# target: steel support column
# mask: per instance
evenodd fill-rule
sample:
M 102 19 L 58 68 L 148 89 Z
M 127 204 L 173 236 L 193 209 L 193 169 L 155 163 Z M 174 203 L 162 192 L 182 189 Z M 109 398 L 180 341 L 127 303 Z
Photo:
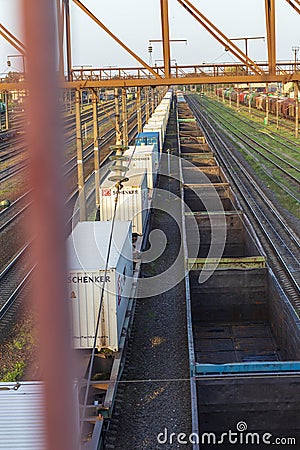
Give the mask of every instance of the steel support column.
M 99 190 L 100 186 L 100 178 L 99 167 L 100 163 L 99 154 L 99 134 L 98 111 L 98 97 L 95 91 L 92 91 L 92 98 L 93 120 L 93 127 L 94 149 L 94 162 L 95 184 L 95 191 L 96 207 L 98 208 L 100 204 L 100 194 Z
M 266 85 L 266 114 L 265 121 L 266 123 L 264 124 L 268 125 L 269 121 L 269 99 L 268 92 L 269 86 L 267 82 Z
M 142 132 L 142 119 L 141 102 L 141 89 L 139 86 L 137 89 L 137 103 L 137 117 L 138 133 Z
M 10 129 L 9 128 L 9 115 L 8 98 L 8 92 L 5 92 L 4 96 L 5 106 L 5 114 L 6 130 Z
M 251 116 L 251 99 L 252 89 L 250 86 L 249 93 L 248 108 L 249 115 Z
M 146 87 L 145 90 L 146 105 L 145 106 L 146 122 L 148 122 L 150 116 L 150 112 L 149 95 L 149 91 L 150 93 L 149 87 Z
M 127 146 L 128 144 L 128 124 L 127 105 L 127 97 L 126 88 L 122 88 L 122 108 L 123 136 L 123 145 Z
M 153 114 L 155 107 L 155 87 L 151 87 L 151 114 Z
M 295 106 L 295 137 L 298 138 L 299 134 L 299 98 L 298 100 L 299 93 L 299 89 L 298 82 L 295 82 L 294 84 L 294 88 Z
M 160 1 L 161 13 L 162 34 L 163 46 L 163 53 L 164 63 L 165 77 L 169 78 L 170 76 L 170 50 L 169 29 L 168 8 L 168 0 L 162 0 Z
M 276 45 L 275 22 L 275 0 L 265 0 L 266 27 L 267 35 L 268 56 L 269 72 L 272 75 L 276 73 Z
M 79 214 L 80 221 L 86 221 L 86 206 L 85 202 L 84 181 L 83 153 L 82 133 L 81 120 L 81 98 L 80 91 L 76 89 L 75 94 L 75 105 L 76 127 L 76 136 L 77 158 L 77 163 L 78 185 Z
M 120 114 L 119 99 L 118 88 L 115 88 L 114 92 L 115 104 L 115 119 L 116 137 L 116 145 L 120 145 L 122 144 L 121 139 L 120 120 Z
M 56 0 L 57 11 L 58 33 L 58 41 L 59 63 L 59 71 L 62 78 L 64 77 L 64 44 L 63 46 L 64 40 L 64 6 L 61 2 L 61 0 Z
M 69 1 L 71 0 L 63 0 L 64 2 L 65 8 L 65 12 L 64 16 L 65 16 L 66 37 L 66 45 L 67 65 L 67 80 L 70 81 L 72 80 L 72 58 L 71 43 L 71 39 L 70 18 L 70 14 Z

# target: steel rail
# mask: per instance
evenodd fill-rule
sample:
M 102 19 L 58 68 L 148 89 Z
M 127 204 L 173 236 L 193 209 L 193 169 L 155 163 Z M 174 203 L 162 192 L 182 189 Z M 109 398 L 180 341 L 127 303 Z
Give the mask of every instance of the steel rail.
M 27 203 L 26 205 L 21 207 L 21 209 L 16 212 L 15 213 L 15 208 L 18 208 L 20 203 L 28 196 L 31 191 L 28 191 L 25 193 L 13 202 L 9 207 L 5 209 L 0 212 L 0 222 L 5 219 L 6 221 L 1 224 L 0 227 L 0 233 L 12 223 L 18 217 L 31 205 L 31 202 Z M 7 219 L 6 218 L 7 214 L 8 215 L 12 216 Z M 10 214 L 12 213 L 13 215 Z
M 298 203 L 300 203 L 300 198 L 295 196 L 297 195 L 293 192 L 282 183 L 276 180 L 273 175 L 266 167 L 262 165 L 261 168 L 272 181 L 272 182 L 276 184 L 290 196 Z M 300 184 L 300 180 L 294 177 L 279 166 L 269 158 L 262 154 L 259 150 L 255 149 L 252 145 L 247 143 L 246 141 L 241 138 L 239 139 L 246 144 L 251 149 L 258 153 L 274 165 L 282 172 L 288 174 L 289 177 L 292 178 L 293 182 L 297 184 L 297 185 Z M 249 155 L 253 157 L 253 153 L 251 151 L 245 149 L 245 150 Z M 230 127 L 227 127 L 227 131 L 228 130 L 233 133 Z M 209 116 L 213 119 L 213 114 Z
M 275 206 L 265 194 L 247 170 L 241 166 L 241 162 L 230 152 L 224 140 L 220 137 L 206 117 L 197 108 L 197 104 L 194 100 L 190 99 L 188 101 L 191 105 L 198 122 L 203 129 L 210 144 L 215 150 L 218 157 L 222 162 L 230 178 L 246 204 L 263 234 L 269 243 L 271 249 L 285 274 L 285 282 L 287 277 L 293 288 L 293 294 L 287 286 L 284 287 L 289 290 L 288 294 L 295 306 L 299 316 L 300 310 L 300 263 L 297 257 L 299 253 L 300 245 L 299 241 L 291 229 L 287 225 Z M 277 231 L 271 221 L 266 212 L 271 210 L 271 215 L 276 217 L 276 223 L 280 222 L 281 232 Z M 251 193 L 240 176 L 235 168 L 239 169 L 248 181 L 255 194 Z M 290 268 L 287 260 L 287 256 L 282 254 L 285 250 L 288 253 L 297 267 Z M 261 205 L 259 205 L 258 198 L 261 198 L 266 207 L 266 211 L 263 211 Z M 289 249 L 289 246 L 293 241 L 297 251 L 294 252 Z M 283 230 L 287 235 L 286 242 L 281 235 Z M 214 135 L 219 144 L 218 146 L 211 136 Z M 220 143 L 225 150 L 227 152 L 221 152 Z M 280 244 L 276 244 L 276 239 L 280 239 Z M 230 167 L 231 175 L 226 168 L 226 167 Z M 233 167 L 232 160 L 235 164 L 236 168 Z M 266 229 L 266 223 L 269 227 L 269 230 Z M 234 170 L 234 178 L 231 172 Z M 270 233 L 272 230 L 273 236 Z
M 34 266 L 29 268 L 29 271 L 18 281 L 18 285 L 4 302 L 0 307 L 0 321 L 1 323 L 6 314 L 17 300 L 22 291 L 30 280 Z M 15 268 L 18 263 L 30 246 L 31 242 L 29 242 L 19 252 L 0 274 L 0 290 L 3 291 L 1 287 L 3 280 L 13 268 Z M 8 220 L 0 229 L 0 231 L 10 224 L 16 217 L 20 216 L 23 211 L 29 207 L 30 203 L 13 217 Z M 105 144 L 109 142 L 114 136 L 114 128 L 105 134 L 109 135 L 105 139 Z M 66 201 L 66 207 L 73 199 L 73 202 L 78 192 L 76 189 Z M 108 159 L 112 152 L 110 152 L 101 159 L 100 166 L 103 166 Z M 12 206 L 18 203 L 22 199 L 28 195 L 30 191 L 24 194 L 11 205 Z M 135 124 L 128 133 L 132 136 L 135 132 L 137 125 Z M 71 216 L 66 225 L 67 226 L 71 223 L 76 212 L 76 210 Z M 94 172 L 93 172 L 87 176 L 85 183 L 93 176 Z M 88 195 L 86 200 L 88 201 L 93 194 L 93 189 Z M 8 212 L 5 210 L 0 213 L 0 217 Z M 94 151 L 91 151 L 88 156 L 91 157 Z M 131 122 L 134 118 L 134 115 L 131 116 Z M 89 147 L 93 147 L 92 143 Z
M 262 126 L 256 122 L 253 122 L 242 117 L 238 115 L 237 111 L 227 106 L 225 106 L 218 101 L 216 105 L 214 102 L 215 99 L 206 97 L 207 98 L 201 98 L 201 102 L 208 103 L 216 110 L 218 106 L 228 113 L 237 118 L 242 122 L 246 124 L 255 130 L 259 132 L 264 132 L 259 129 Z M 296 143 L 290 139 L 274 131 L 269 132 L 273 134 L 264 133 L 269 137 L 276 140 L 273 136 L 275 136 L 279 139 L 284 141 L 280 143 L 287 148 L 297 153 L 300 153 L 300 147 L 299 149 L 295 147 Z M 252 115 L 261 119 L 265 111 L 252 108 L 251 115 Z M 294 127 L 289 127 L 281 122 L 281 126 L 285 127 L 289 131 L 294 132 Z M 240 108 L 248 112 L 248 108 L 245 104 L 240 104 Z M 276 121 L 272 120 L 269 117 L 269 121 L 276 124 Z M 286 143 L 292 144 L 294 146 L 292 147 Z M 284 120 L 289 120 L 288 118 Z
M 215 112 L 215 114 L 223 125 L 234 135 L 240 139 L 240 140 L 251 148 L 265 159 L 271 163 L 281 171 L 291 178 L 294 181 L 300 185 L 300 180 L 295 177 L 288 172 L 278 164 L 270 158 L 265 155 L 259 150 L 254 147 L 253 144 L 249 144 L 249 141 L 253 143 L 282 162 L 300 174 L 300 168 L 290 163 L 258 142 L 256 141 L 244 132 L 235 126 L 233 131 L 232 125 L 229 121 L 219 114 L 220 113 Z M 212 117 L 213 117 L 209 111 L 207 114 Z M 235 132 L 236 129 L 239 133 Z M 240 136 L 245 136 L 243 137 Z

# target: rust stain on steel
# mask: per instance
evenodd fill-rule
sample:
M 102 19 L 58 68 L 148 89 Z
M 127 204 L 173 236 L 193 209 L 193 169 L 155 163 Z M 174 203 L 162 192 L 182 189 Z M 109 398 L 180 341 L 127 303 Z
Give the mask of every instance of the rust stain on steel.
M 47 435 L 47 450 L 76 450 L 78 446 L 75 424 L 72 375 L 74 376 L 71 354 L 71 343 L 68 331 L 70 330 L 66 289 L 65 222 L 64 212 L 65 190 L 62 171 L 63 139 L 59 114 L 57 61 L 55 51 L 56 46 L 55 31 L 55 5 L 53 1 L 22 0 L 22 16 L 28 54 L 27 75 L 29 93 L 28 102 L 28 118 L 30 122 L 28 137 L 30 160 L 30 179 L 33 192 L 33 202 L 29 225 L 31 234 L 35 237 L 33 258 L 37 264 L 35 280 L 32 292 L 33 306 L 37 309 L 38 319 L 37 327 L 39 348 L 38 361 L 45 386 L 45 423 Z

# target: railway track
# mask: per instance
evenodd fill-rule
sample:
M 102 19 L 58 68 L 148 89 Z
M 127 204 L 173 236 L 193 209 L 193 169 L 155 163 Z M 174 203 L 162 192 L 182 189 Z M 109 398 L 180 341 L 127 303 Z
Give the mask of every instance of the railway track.
M 278 127 L 284 128 L 286 132 L 292 133 L 292 135 L 295 131 L 295 127 L 292 124 L 295 120 L 290 118 L 285 118 L 281 116 L 278 116 Z M 251 107 L 251 116 L 257 117 L 258 118 L 262 120 L 264 119 L 266 115 L 266 111 L 262 110 L 258 110 L 257 108 L 253 107 Z M 269 111 L 269 120 L 268 118 L 269 123 L 277 126 L 277 119 L 273 117 L 275 114 L 273 112 Z M 240 103 L 238 108 L 242 111 L 249 112 L 249 106 L 243 105 L 245 104 Z M 216 96 L 215 98 L 220 101 L 220 97 Z M 225 100 L 226 100 L 228 105 L 229 107 L 229 102 L 226 98 Z M 236 102 L 232 102 L 235 106 L 236 106 Z
M 7 327 L 15 316 L 18 309 L 22 301 L 24 291 L 27 287 L 31 279 L 33 271 L 33 268 L 30 262 L 30 243 L 23 247 L 20 251 L 10 262 L 0 274 L 1 297 L 0 302 L 0 329 L 1 331 Z
M 221 110 L 232 117 L 237 119 L 248 127 L 252 129 L 257 133 L 261 134 L 262 133 L 273 141 L 277 141 L 282 146 L 295 153 L 296 155 L 300 153 L 300 148 L 297 143 L 289 138 L 278 133 L 270 130 L 269 134 L 266 126 L 263 130 L 260 124 L 254 121 L 249 118 L 248 120 L 242 116 L 235 110 L 214 101 L 213 99 L 201 98 L 201 103 L 207 105 L 215 111 Z M 257 115 L 255 117 L 261 117 L 263 116 Z
M 30 191 L 27 191 L 20 197 L 12 203 L 9 207 L 5 209 L 0 212 L 0 233 L 2 232 L 10 225 L 20 216 L 26 211 L 31 204 L 31 202 L 29 198 Z
M 285 159 L 274 151 L 270 149 L 265 145 L 258 142 L 256 138 L 249 135 L 235 125 L 233 127 L 232 123 L 216 111 L 214 111 L 214 115 L 208 112 L 205 113 L 212 119 L 217 118 L 219 123 L 227 129 L 229 130 L 232 135 L 236 137 L 253 151 L 264 159 L 270 163 L 286 176 L 292 182 L 296 183 L 297 189 L 299 186 L 300 180 L 299 176 L 300 172 L 300 164 L 296 165 L 297 161 L 292 162 L 288 161 L 289 157 L 288 155 L 285 155 Z M 288 147 L 290 150 L 295 151 L 295 148 Z M 293 174 L 299 175 L 297 177 Z
M 228 131 L 229 135 L 235 135 L 239 141 L 242 141 L 241 146 L 242 150 L 247 153 L 254 163 L 260 163 L 260 171 L 273 183 L 278 186 L 278 193 L 283 191 L 287 194 L 286 198 L 290 197 L 299 204 L 300 200 L 298 196 L 300 179 L 298 174 L 299 172 L 299 153 L 296 146 L 292 148 L 289 145 L 288 147 L 294 154 L 289 155 L 283 154 L 287 158 L 284 159 L 273 152 L 270 152 L 279 160 L 276 162 L 266 155 L 265 155 L 257 148 L 260 144 L 256 142 L 255 136 L 250 140 L 247 134 L 240 135 L 240 134 L 236 132 L 236 127 L 233 128 L 230 122 L 217 113 L 211 114 L 210 115 L 211 120 L 215 120 L 219 126 Z M 289 172 L 279 164 L 287 164 Z M 272 145 L 274 145 L 274 137 L 267 135 L 272 141 Z M 259 157 L 261 157 L 262 161 L 266 161 L 266 165 L 260 162 Z M 264 146 L 261 146 L 266 150 L 267 154 L 270 150 Z M 282 143 L 278 143 L 278 147 L 281 148 Z M 266 167 L 268 163 L 272 167 Z M 261 129 L 256 131 L 262 133 Z M 297 162 L 298 157 L 298 166 L 295 165 Z M 293 161 L 293 164 L 288 161 L 289 160 Z M 213 119 L 217 116 L 217 120 Z
M 3 301 L 0 305 L 0 326 L 6 326 L 15 315 L 15 311 L 21 303 L 24 293 L 31 278 L 33 268 L 28 262 L 28 243 L 20 252 L 13 257 L 12 261 L 8 264 L 0 275 L 0 291 L 3 292 Z M 10 205 L 11 206 L 0 213 L 0 232 L 6 230 L 9 226 L 13 228 L 14 222 L 17 218 L 24 218 L 24 214 L 27 213 L 31 204 L 30 197 L 30 192 L 28 191 Z M 78 214 L 78 208 L 76 208 L 76 203 L 79 189 L 75 189 L 68 198 L 66 202 L 67 217 L 69 217 L 66 225 L 69 232 L 72 230 L 72 224 Z M 93 171 L 85 177 L 86 191 L 86 201 L 89 208 L 94 207 L 94 186 L 93 179 L 94 173 Z M 76 157 L 75 157 L 65 164 L 66 169 L 65 176 L 68 176 L 77 169 Z M 102 146 L 108 146 L 115 135 L 115 131 L 111 128 L 102 138 Z M 84 162 L 87 163 L 94 155 L 93 144 L 89 144 L 85 149 Z M 109 149 L 100 154 L 100 165 L 103 165 L 108 159 L 111 153 Z M 129 131 L 129 138 L 132 139 L 138 129 L 135 123 Z M 17 174 L 18 167 L 14 172 L 10 176 Z M 130 123 L 134 120 L 135 115 L 132 115 Z M 72 160 L 73 166 L 69 165 Z
M 300 241 L 295 232 L 288 225 L 276 207 L 247 169 L 243 166 L 241 156 L 233 154 L 232 150 L 228 146 L 225 141 L 215 129 L 210 119 L 199 108 L 199 104 L 192 98 L 188 97 L 187 100 L 205 134 L 207 140 L 216 153 L 224 168 L 230 167 L 230 173 L 227 169 L 227 174 L 237 189 L 242 205 L 251 215 L 256 226 L 258 236 L 263 244 L 268 257 L 268 261 L 278 280 L 282 288 L 297 312 L 300 316 L 300 263 L 299 259 L 300 249 Z

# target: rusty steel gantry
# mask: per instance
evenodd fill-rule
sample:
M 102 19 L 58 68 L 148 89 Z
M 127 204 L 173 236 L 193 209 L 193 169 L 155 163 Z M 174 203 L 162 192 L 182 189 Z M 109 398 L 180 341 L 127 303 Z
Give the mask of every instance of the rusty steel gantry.
M 290 81 L 299 82 L 300 74 L 296 71 L 292 62 L 276 62 L 275 0 L 263 0 L 265 4 L 266 34 L 268 61 L 263 64 L 254 62 L 249 56 L 248 52 L 244 53 L 238 46 L 219 29 L 194 5 L 193 0 L 176 0 L 184 9 L 221 44 L 238 59 L 240 63 L 212 64 L 171 65 L 168 8 L 168 0 L 160 0 L 162 40 L 163 52 L 163 65 L 159 67 L 153 67 L 149 65 L 120 39 L 98 18 L 87 8 L 81 0 L 56 0 L 58 19 L 58 40 L 60 44 L 60 68 L 62 76 L 61 84 L 63 88 L 87 89 L 96 88 L 159 86 L 194 84 L 254 83 L 280 82 L 285 83 Z M 132 57 L 137 61 L 138 67 L 74 69 L 72 65 L 71 29 L 70 5 L 72 1 Z M 26 81 L 13 83 L 8 83 L 3 80 L 0 84 L 0 90 L 22 89 L 26 88 Z M 285 0 L 298 13 L 300 13 L 300 0 Z M 67 75 L 63 76 L 64 64 L 67 68 Z M 6 38 L 12 37 L 6 33 Z

